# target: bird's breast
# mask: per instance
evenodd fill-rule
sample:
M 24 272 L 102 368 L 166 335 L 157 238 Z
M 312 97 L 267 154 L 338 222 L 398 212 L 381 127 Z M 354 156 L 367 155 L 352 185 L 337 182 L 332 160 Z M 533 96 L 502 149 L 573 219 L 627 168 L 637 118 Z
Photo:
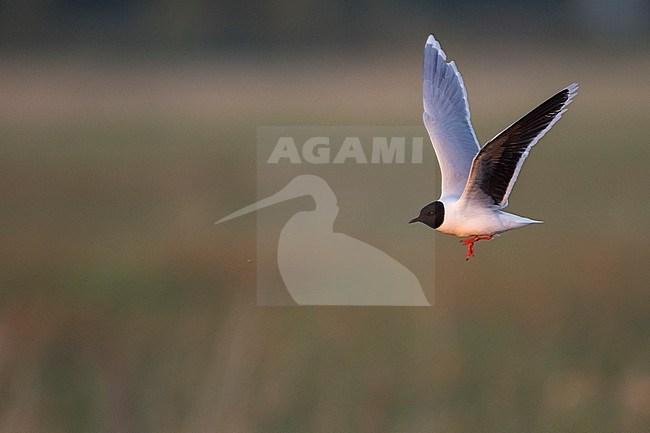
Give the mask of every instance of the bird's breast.
M 459 205 L 456 201 L 449 203 L 444 203 L 445 207 L 445 217 L 443 223 L 437 230 L 443 233 L 450 234 L 461 237 L 477 235 L 491 235 L 505 231 L 505 227 L 499 217 L 498 212 L 488 208 L 478 208 Z

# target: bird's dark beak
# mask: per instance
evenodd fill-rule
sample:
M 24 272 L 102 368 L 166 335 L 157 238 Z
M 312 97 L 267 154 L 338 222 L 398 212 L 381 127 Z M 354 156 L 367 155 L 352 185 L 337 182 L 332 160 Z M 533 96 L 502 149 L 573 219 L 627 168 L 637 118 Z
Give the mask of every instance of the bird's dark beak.
M 417 217 L 409 221 L 409 224 L 417 222 L 419 222 L 419 217 Z

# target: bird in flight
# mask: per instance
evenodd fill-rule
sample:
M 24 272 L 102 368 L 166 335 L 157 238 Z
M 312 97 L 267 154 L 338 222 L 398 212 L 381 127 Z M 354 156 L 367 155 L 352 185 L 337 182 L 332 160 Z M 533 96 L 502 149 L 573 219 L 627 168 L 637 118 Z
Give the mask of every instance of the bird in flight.
M 425 43 L 423 69 L 423 120 L 430 137 L 440 166 L 442 181 L 441 197 L 423 208 L 418 216 L 409 222 L 422 222 L 437 231 L 467 238 L 460 242 L 467 246 L 466 261 L 474 255 L 474 243 L 480 240 L 488 240 L 506 231 L 541 222 L 502 211 L 508 204 L 508 199 L 523 164 L 531 149 L 560 118 L 579 89 L 577 83 L 569 85 L 508 127 L 481 148 L 471 124 L 468 101 L 462 78 L 453 60 L 449 63 L 439 43 L 431 34 Z

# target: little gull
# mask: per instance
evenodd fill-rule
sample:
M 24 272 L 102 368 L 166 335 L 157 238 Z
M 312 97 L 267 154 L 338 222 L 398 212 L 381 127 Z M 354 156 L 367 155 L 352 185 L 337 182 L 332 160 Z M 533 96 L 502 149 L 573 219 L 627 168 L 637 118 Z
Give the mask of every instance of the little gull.
M 423 120 L 432 142 L 440 167 L 442 178 L 441 197 L 423 208 L 418 216 L 409 222 L 421 222 L 438 231 L 460 237 L 468 237 L 460 242 L 467 245 L 466 260 L 474 255 L 474 243 L 480 240 L 488 240 L 506 231 L 541 222 L 502 211 L 508 204 L 508 199 L 523 164 L 531 149 L 560 118 L 579 89 L 577 83 L 569 85 L 505 129 L 481 148 L 471 124 L 467 96 L 463 81 L 454 61 L 447 62 L 446 55 L 434 37 L 430 35 L 425 43 L 423 70 Z

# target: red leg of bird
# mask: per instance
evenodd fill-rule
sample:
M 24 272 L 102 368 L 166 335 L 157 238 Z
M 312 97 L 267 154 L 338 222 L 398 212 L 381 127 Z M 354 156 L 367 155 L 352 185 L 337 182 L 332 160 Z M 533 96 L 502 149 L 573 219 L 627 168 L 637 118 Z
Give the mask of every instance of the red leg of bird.
M 474 243 L 480 240 L 490 240 L 494 237 L 491 235 L 482 235 L 480 236 L 473 236 L 467 239 L 465 239 L 461 241 L 460 242 L 468 246 L 468 247 L 466 255 L 466 261 L 470 259 L 474 254 Z
M 474 254 L 474 242 L 468 242 L 467 245 L 466 261 L 468 261 Z

